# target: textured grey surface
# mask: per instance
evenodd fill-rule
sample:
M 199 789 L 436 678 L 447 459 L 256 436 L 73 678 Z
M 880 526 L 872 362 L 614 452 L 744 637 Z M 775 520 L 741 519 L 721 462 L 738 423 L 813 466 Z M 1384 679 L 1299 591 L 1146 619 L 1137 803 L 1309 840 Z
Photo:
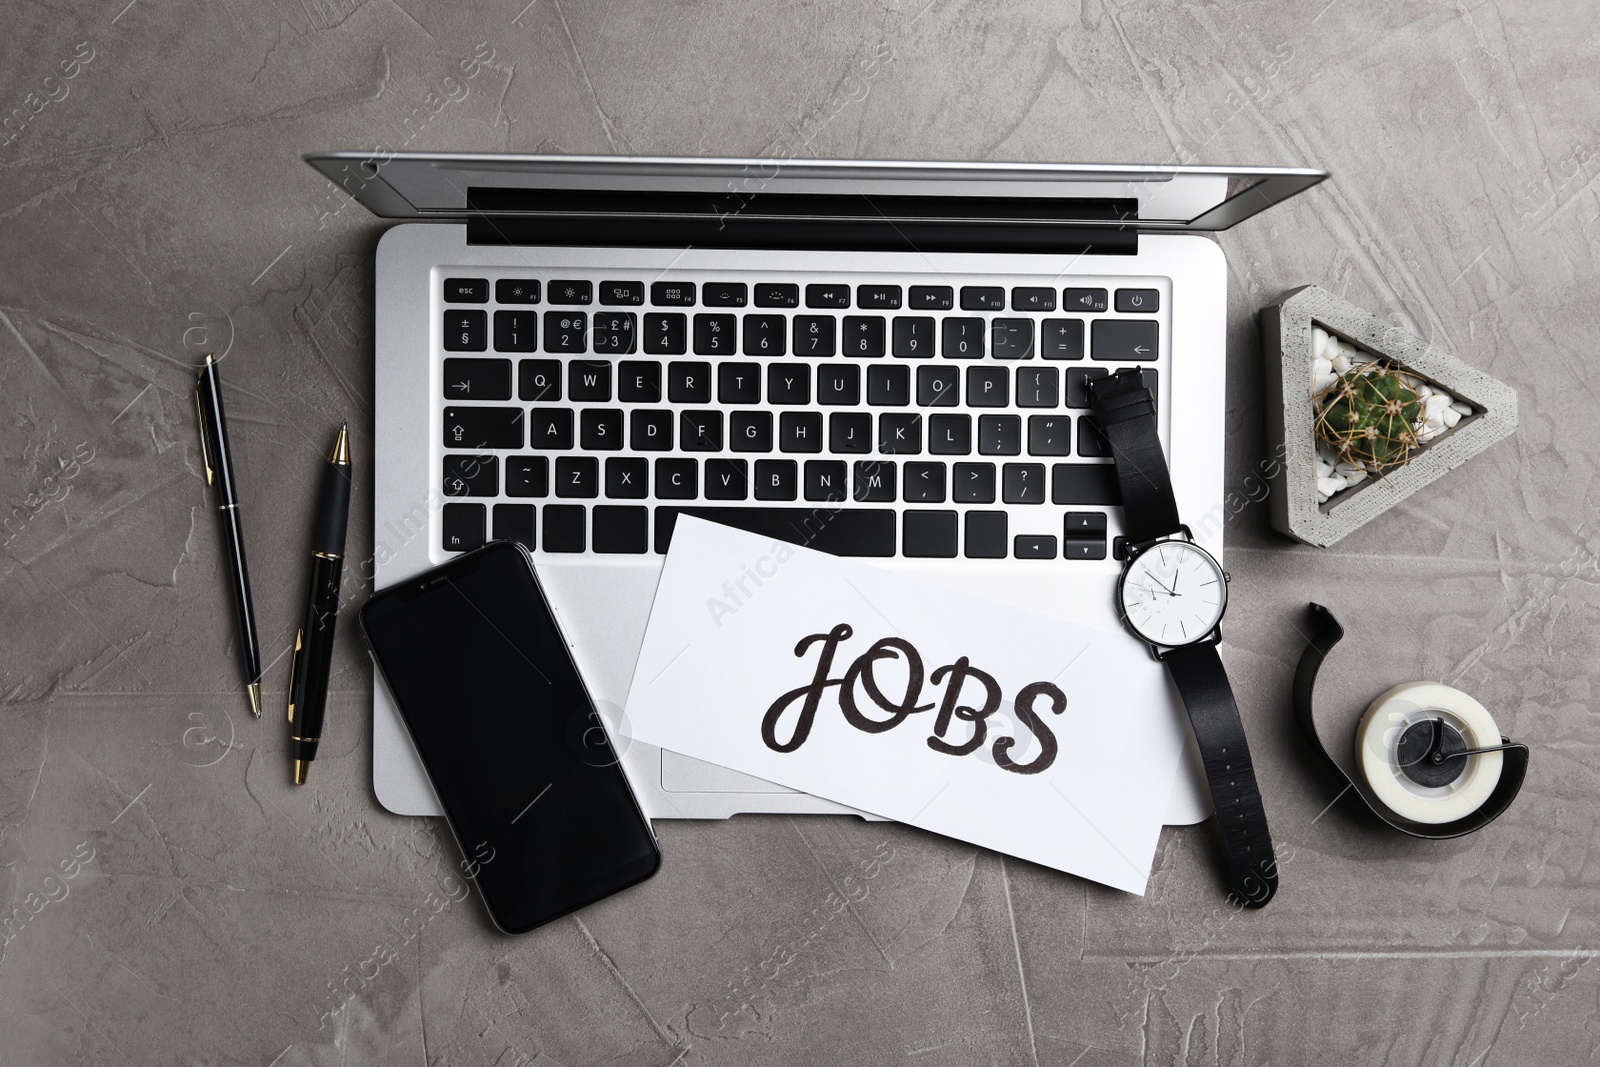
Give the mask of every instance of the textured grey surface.
M 0 73 L 10 128 L 0 136 L 0 499 L 6 510 L 0 598 L 0 903 L 26 909 L 0 956 L 0 1062 L 7 1064 L 1080 1064 L 1577 1064 L 1600 1048 L 1600 913 L 1588 854 L 1596 839 L 1594 673 L 1600 589 L 1593 356 L 1600 86 L 1593 77 L 1600 12 L 1594 5 L 1090 3 L 918 1 L 817 4 L 271 0 L 267 3 L 10 3 Z M 1317 164 L 1334 179 L 1220 239 L 1230 257 L 1229 563 L 1235 579 L 1224 650 L 1255 745 L 1272 828 L 1288 848 L 1280 897 L 1262 914 L 1235 915 L 1220 902 L 1207 827 L 1166 832 L 1148 897 L 1137 899 L 899 827 L 828 818 L 661 824 L 667 865 L 652 883 L 517 941 L 492 935 L 475 903 L 451 903 L 453 854 L 439 823 L 386 816 L 369 791 L 366 658 L 345 628 L 327 737 L 310 787 L 288 786 L 282 720 L 248 721 L 239 691 L 215 525 L 203 506 L 188 367 L 204 347 L 223 348 L 273 706 L 280 707 L 302 578 L 307 479 L 333 425 L 347 416 L 370 463 L 370 254 L 380 227 L 299 162 L 301 151 L 371 147 Z M 1514 437 L 1326 551 L 1296 546 L 1267 529 L 1257 307 L 1308 280 L 1432 340 L 1519 391 L 1523 423 Z M 1361 705 L 1392 682 L 1428 676 L 1471 691 L 1534 753 L 1524 794 L 1500 824 L 1459 842 L 1409 841 L 1374 827 L 1315 770 L 1287 719 L 1297 613 L 1314 597 L 1351 627 L 1321 696 Z M 351 554 L 371 552 L 370 486 L 359 485 Z M 835 914 L 828 894 L 854 870 L 850 906 Z M 893 51 L 868 80 L 853 74 L 882 45 Z
M 1511 434 L 1517 426 L 1517 399 L 1514 389 L 1480 370 L 1468 366 L 1450 352 L 1313 284 L 1289 292 L 1260 311 L 1267 439 L 1271 453 L 1282 458 L 1269 479 L 1268 513 L 1273 528 L 1309 545 L 1326 548 Z M 1312 331 L 1314 325 L 1417 374 L 1476 409 L 1468 417 L 1414 453 L 1404 466 L 1368 480 L 1319 505 L 1316 490 L 1318 457 L 1311 383 Z

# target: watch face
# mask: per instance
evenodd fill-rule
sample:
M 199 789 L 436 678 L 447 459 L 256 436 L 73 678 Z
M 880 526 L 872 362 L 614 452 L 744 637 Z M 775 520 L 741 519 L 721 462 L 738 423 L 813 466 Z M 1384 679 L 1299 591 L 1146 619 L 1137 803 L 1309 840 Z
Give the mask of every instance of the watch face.
M 1120 608 L 1127 623 L 1142 638 L 1158 645 L 1174 647 L 1192 643 L 1208 635 L 1219 623 L 1228 600 L 1225 575 L 1212 555 L 1186 540 L 1157 541 L 1129 562 L 1119 585 Z

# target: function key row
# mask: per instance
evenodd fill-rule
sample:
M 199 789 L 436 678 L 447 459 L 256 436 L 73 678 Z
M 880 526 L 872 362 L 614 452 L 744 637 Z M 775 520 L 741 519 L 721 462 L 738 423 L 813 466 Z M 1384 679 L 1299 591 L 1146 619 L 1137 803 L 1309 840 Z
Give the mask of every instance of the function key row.
M 753 287 L 741 282 L 708 282 L 699 284 L 699 302 L 708 307 L 748 307 Z M 854 307 L 871 310 L 897 310 L 902 308 L 902 285 L 870 282 L 854 286 Z M 852 286 L 840 283 L 815 283 L 804 285 L 805 307 L 813 309 L 842 309 L 852 307 Z M 546 298 L 551 305 L 584 306 L 595 302 L 595 285 L 588 280 L 549 280 Z M 1000 286 L 964 286 L 960 288 L 960 309 L 972 311 L 1006 311 L 1008 290 Z M 1052 287 L 1015 287 L 1010 290 L 1010 311 L 1050 312 L 1057 310 L 1057 291 Z M 802 287 L 795 283 L 757 283 L 753 285 L 755 307 L 799 308 Z M 643 282 L 606 280 L 598 283 L 600 306 L 638 306 L 644 303 L 645 288 Z M 957 290 L 951 286 L 910 286 L 908 308 L 922 310 L 954 310 Z M 444 283 L 444 300 L 449 303 L 488 303 L 489 281 L 481 278 L 447 278 Z M 694 306 L 697 302 L 696 282 L 652 282 L 650 289 L 651 303 L 657 306 Z M 1106 288 L 1067 288 L 1061 291 L 1061 309 L 1091 313 L 1106 312 L 1109 306 Z M 495 282 L 495 300 L 502 304 L 539 304 L 541 283 L 531 279 L 503 279 Z M 1115 306 L 1120 313 L 1154 313 L 1160 310 L 1159 289 L 1116 289 Z
M 1030 318 L 1007 318 L 849 315 L 713 314 L 664 312 L 644 314 L 642 328 L 635 312 L 545 311 L 542 316 L 543 352 L 563 354 L 599 353 L 681 355 L 691 350 L 698 355 L 784 356 L 790 352 L 805 357 L 931 358 L 936 352 L 949 359 L 1027 359 L 1082 360 L 1085 355 L 1085 320 L 1050 317 L 1037 321 Z M 1158 358 L 1159 324 L 1157 320 L 1107 318 L 1092 321 L 1088 356 L 1095 360 L 1149 362 Z M 537 311 L 497 310 L 493 319 L 493 350 L 520 353 L 540 351 L 541 315 Z M 455 309 L 444 312 L 443 341 L 446 352 L 477 352 L 489 350 L 489 320 L 487 311 Z
M 908 510 L 898 516 L 888 509 L 835 510 L 794 508 L 666 507 L 654 508 L 654 552 L 667 553 L 679 514 L 689 514 L 765 536 L 840 555 L 890 558 L 898 553 L 909 558 L 954 558 L 961 554 L 970 559 L 1057 559 L 1055 535 L 1009 535 L 1009 515 L 1002 511 Z M 498 504 L 493 507 L 492 537 L 520 542 L 529 549 L 555 553 L 648 554 L 652 537 L 651 508 L 642 505 Z M 488 516 L 484 504 L 445 504 L 442 516 L 442 548 L 455 553 L 483 546 Z M 1100 560 L 1107 556 L 1103 513 L 1067 513 L 1063 528 L 1060 556 L 1065 559 Z M 1084 523 L 1099 523 L 1099 536 L 1085 534 Z

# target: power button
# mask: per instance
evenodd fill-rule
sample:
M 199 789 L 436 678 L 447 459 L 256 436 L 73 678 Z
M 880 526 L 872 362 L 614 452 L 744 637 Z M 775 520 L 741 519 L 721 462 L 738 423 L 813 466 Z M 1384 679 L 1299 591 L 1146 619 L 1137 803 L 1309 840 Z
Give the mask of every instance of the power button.
M 1121 313 L 1154 313 L 1159 311 L 1160 297 L 1159 290 L 1151 289 L 1117 289 L 1115 295 L 1115 310 Z

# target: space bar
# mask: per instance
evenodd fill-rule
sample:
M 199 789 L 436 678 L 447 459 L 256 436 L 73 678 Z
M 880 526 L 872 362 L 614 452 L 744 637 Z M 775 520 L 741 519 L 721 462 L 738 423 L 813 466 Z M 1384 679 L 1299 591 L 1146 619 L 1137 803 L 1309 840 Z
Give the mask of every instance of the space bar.
M 837 555 L 884 557 L 894 556 L 896 547 L 896 518 L 893 509 L 835 509 L 825 506 L 813 508 L 703 507 L 681 507 L 659 506 L 655 512 L 655 552 L 666 553 L 679 514 L 687 514 L 763 536 Z

